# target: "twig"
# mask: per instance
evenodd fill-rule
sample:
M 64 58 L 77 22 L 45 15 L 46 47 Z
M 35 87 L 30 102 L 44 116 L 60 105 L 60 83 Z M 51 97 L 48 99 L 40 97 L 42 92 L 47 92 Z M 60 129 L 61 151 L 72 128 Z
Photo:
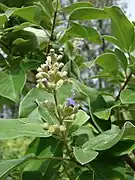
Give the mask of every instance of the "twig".
M 135 162 L 131 159 L 129 155 L 125 155 L 123 158 L 124 160 L 133 170 L 135 173 Z
M 54 29 L 56 24 L 56 20 L 58 8 L 58 0 L 56 2 L 56 8 L 54 14 L 53 22 L 51 32 L 50 40 L 53 40 L 54 36 Z
M 120 95 L 122 91 L 122 89 L 123 91 L 130 80 L 132 76 L 132 72 L 131 71 L 128 77 L 127 77 L 122 87 L 121 87 L 117 97 L 116 96 L 116 101 L 119 100 Z
M 54 40 L 54 31 L 56 23 L 56 20 L 58 8 L 58 4 L 59 0 L 56 1 L 56 6 L 54 14 L 52 26 L 51 30 L 51 34 L 48 42 L 46 50 L 46 54 L 48 54 L 48 51 L 51 40 Z

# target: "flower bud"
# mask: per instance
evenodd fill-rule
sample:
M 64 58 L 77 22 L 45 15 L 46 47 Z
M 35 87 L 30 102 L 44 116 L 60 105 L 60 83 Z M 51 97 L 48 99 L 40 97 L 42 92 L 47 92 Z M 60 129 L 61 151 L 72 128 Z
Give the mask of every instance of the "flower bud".
M 51 75 L 55 75 L 55 71 L 53 70 L 51 70 L 47 72 L 49 73 L 47 74 Z
M 47 130 L 49 127 L 48 123 L 44 123 L 43 126 L 43 128 Z
M 60 77 L 63 77 L 67 76 L 68 73 L 66 71 L 62 71 L 64 72 L 61 72 Z
M 74 120 L 76 119 L 76 114 L 72 114 L 69 118 L 69 119 Z
M 47 85 L 49 89 L 55 89 L 56 88 L 56 84 L 48 82 Z
M 55 129 L 55 132 L 59 130 L 60 128 L 61 127 L 57 124 L 53 125 Z
M 54 49 L 50 49 L 50 53 L 53 53 L 51 54 L 55 53 L 55 50 Z
M 46 85 L 48 81 L 46 78 L 43 78 L 41 81 L 42 83 Z
M 62 59 L 64 57 L 62 55 L 58 55 L 57 60 L 58 61 Z
M 45 78 L 48 78 L 49 77 L 47 73 L 46 72 L 42 72 L 42 76 Z
M 57 108 L 59 109 L 57 110 L 61 110 L 59 111 L 63 110 L 63 105 L 61 104 L 59 104 Z
M 42 79 L 43 77 L 43 72 L 40 72 L 36 74 L 36 79 Z
M 42 68 L 39 67 L 37 70 L 38 72 L 42 72 Z
M 41 67 L 42 71 L 47 71 L 48 69 L 48 65 L 46 64 L 41 64 Z
M 44 90 L 45 87 L 43 83 L 41 82 L 40 82 L 35 86 L 38 88 L 43 88 Z
M 51 133 L 55 133 L 55 129 L 54 125 L 50 125 L 48 129 L 49 132 Z
M 56 88 L 59 89 L 63 84 L 64 82 L 61 78 L 56 84 Z
M 49 66 L 51 66 L 51 62 L 52 62 L 51 56 L 47 56 L 46 64 Z
M 53 68 L 57 67 L 55 68 L 59 68 L 59 63 L 57 62 L 55 62 L 53 66 L 55 67 Z
M 62 68 L 64 65 L 65 64 L 61 62 L 59 65 L 59 68 Z
M 64 125 L 60 125 L 60 131 L 62 132 L 66 131 L 66 127 Z

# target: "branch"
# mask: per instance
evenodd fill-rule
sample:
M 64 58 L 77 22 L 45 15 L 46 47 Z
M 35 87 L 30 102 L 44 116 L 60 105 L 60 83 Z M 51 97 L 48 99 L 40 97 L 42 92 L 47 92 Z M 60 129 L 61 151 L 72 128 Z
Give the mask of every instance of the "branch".
M 56 24 L 56 20 L 58 8 L 58 0 L 56 2 L 56 8 L 54 14 L 53 22 L 51 32 L 50 40 L 53 40 L 54 38 L 54 29 Z
M 119 100 L 119 99 L 122 89 L 123 91 L 130 80 L 132 76 L 132 72 L 130 72 L 129 76 L 128 76 L 120 90 L 117 97 L 116 96 L 116 101 Z
M 125 155 L 123 158 L 126 163 L 131 167 L 134 172 L 135 172 L 135 162 L 131 159 L 129 155 Z
M 59 0 L 57 0 L 56 3 L 56 8 L 54 14 L 52 26 L 51 31 L 51 33 L 48 44 L 46 48 L 46 54 L 48 54 L 48 51 L 51 40 L 54 40 L 54 31 L 56 23 L 56 19 L 58 10 L 58 6 L 59 2 L 58 4 Z
M 2 44 L 9 52 L 10 53 L 11 53 L 11 49 L 9 48 L 7 44 L 0 39 L 0 44 Z

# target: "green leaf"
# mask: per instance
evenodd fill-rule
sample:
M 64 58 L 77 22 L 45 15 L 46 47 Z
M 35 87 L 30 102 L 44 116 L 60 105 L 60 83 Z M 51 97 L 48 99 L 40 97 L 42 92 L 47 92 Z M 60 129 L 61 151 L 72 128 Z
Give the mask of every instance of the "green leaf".
M 127 58 L 124 53 L 120 50 L 116 48 L 115 51 L 115 53 L 120 61 L 121 62 L 121 66 L 125 72 L 126 72 L 128 64 L 128 62 Z
M 111 130 L 106 131 L 95 137 L 86 142 L 83 146 L 83 149 L 88 150 L 88 149 L 97 150 L 105 150 L 110 148 L 116 144 L 122 137 L 124 129 L 120 130 L 119 127 L 115 126 L 114 125 L 111 129 Z
M 31 179 L 36 180 L 42 180 L 42 174 L 40 172 L 36 171 L 30 172 L 32 171 L 26 171 L 22 173 L 22 180 L 27 180 Z
M 23 89 L 26 79 L 26 76 L 23 70 L 21 68 L 20 71 L 15 73 L 11 73 L 3 72 L 1 70 L 0 75 L 0 95 L 9 99 L 17 103 L 18 102 L 19 102 L 20 97 L 22 89 Z
M 59 122 L 57 118 L 54 114 L 54 109 L 55 107 L 52 108 L 52 112 L 48 109 L 50 108 L 46 108 L 40 105 L 38 108 L 38 111 L 41 117 L 50 125 L 55 124 L 59 124 Z
M 5 23 L 7 19 L 6 15 L 4 14 L 0 14 L 0 28 L 4 23 L 5 25 Z
M 39 5 L 43 8 L 42 9 L 44 12 L 45 13 L 49 16 L 48 17 L 52 18 L 52 16 L 54 12 L 53 2 L 49 0 L 40 0 L 40 3 L 39 1 L 36 3 L 35 4 Z
M 43 102 L 43 101 L 48 100 L 53 102 L 53 98 L 51 94 L 47 93 L 45 90 L 36 88 L 32 88 L 34 89 L 31 89 L 21 102 L 20 104 L 19 111 L 19 117 L 26 117 L 33 111 L 37 108 L 37 105 L 36 100 Z
M 58 103 L 61 104 L 65 103 L 67 98 L 73 97 L 73 84 L 69 83 L 66 84 L 65 84 L 60 88 L 58 89 L 57 93 Z
M 81 110 L 80 109 L 76 115 L 76 118 L 73 123 L 73 125 L 79 126 L 79 127 L 86 123 L 90 117 L 91 116 L 87 115 L 87 113 Z
M 128 154 L 130 154 L 135 148 L 135 140 L 123 140 L 125 141 L 120 141 L 107 152 L 111 153 L 111 155 L 118 156 L 122 156 Z
M 30 153 L 34 151 L 34 154 L 40 158 L 45 158 L 42 160 L 37 160 L 39 161 L 34 160 L 29 162 L 27 166 L 25 167 L 24 171 L 37 171 L 41 172 L 44 178 L 48 180 L 50 180 L 56 174 L 59 169 L 61 165 L 61 161 L 63 161 L 63 159 L 61 160 L 54 160 L 53 157 L 62 157 L 62 155 L 63 143 L 57 139 L 56 139 L 52 137 L 48 138 L 38 138 L 31 143 L 28 149 L 27 153 Z M 46 158 L 48 159 L 45 159 Z
M 89 20 L 100 19 L 104 19 L 108 18 L 106 14 L 102 9 L 90 7 L 81 7 L 83 8 L 79 8 L 75 9 L 71 14 L 70 13 L 69 20 Z
M 15 159 L 9 160 L 0 161 L 0 178 L 4 178 L 6 176 L 12 171 L 19 166 L 28 161 L 32 159 L 34 156 L 35 155 L 32 154 L 28 155 L 24 157 L 19 159 Z
M 96 61 L 94 62 L 103 68 L 105 72 L 110 72 L 118 70 L 119 66 L 117 56 L 112 53 L 105 53 L 103 54 L 96 58 L 98 59 L 94 60 Z
M 119 41 L 127 51 L 129 51 L 133 41 L 134 35 L 134 27 L 133 25 L 128 19 L 119 7 L 118 7 L 112 6 L 114 7 L 107 7 L 106 6 L 105 11 L 111 19 L 112 21 L 112 30 L 114 35 L 117 40 L 119 40 Z M 125 25 L 126 23 L 126 27 Z
M 29 41 L 29 40 L 30 39 L 26 40 L 22 38 L 18 38 L 14 41 L 13 42 L 12 44 L 15 45 L 23 44 Z
M 125 89 L 124 91 L 123 89 L 120 95 L 120 99 L 123 105 L 124 104 L 134 104 L 135 102 L 135 91 L 129 89 Z
M 99 118 L 104 120 L 108 120 L 110 116 L 111 112 L 111 109 L 110 108 L 106 108 L 104 109 L 96 110 L 93 114 Z
M 60 41 L 63 42 L 63 41 L 65 42 L 70 39 L 73 38 L 80 37 L 78 38 L 83 38 L 91 42 L 92 42 L 96 43 L 101 44 L 101 39 L 99 34 L 94 28 L 87 26 L 83 26 L 77 23 L 72 23 L 70 28 L 66 31 L 64 35 Z
M 0 139 L 11 139 L 22 136 L 39 137 L 48 137 L 52 135 L 47 131 L 46 132 L 43 128 L 43 125 L 38 123 L 26 123 L 27 120 L 25 119 L 0 119 Z
M 41 11 L 39 7 L 37 6 L 32 5 L 34 6 L 23 7 L 15 9 L 14 13 L 12 14 L 15 15 L 16 15 L 30 22 L 39 23 L 38 19 L 39 21 L 40 11 Z
M 135 127 L 132 123 L 128 122 L 127 121 L 124 125 L 125 130 L 123 135 L 122 138 L 123 139 L 135 140 Z
M 102 37 L 107 41 L 115 45 L 121 49 L 124 50 L 124 49 L 122 45 L 119 41 L 119 40 L 112 36 L 104 35 Z
M 59 10 L 62 11 L 65 13 L 70 13 L 74 10 L 78 8 L 87 7 L 91 7 L 94 5 L 92 3 L 88 2 L 78 2 L 74 3 Z
M 99 153 L 93 150 L 86 150 L 76 147 L 75 147 L 73 152 L 74 154 L 74 155 L 80 164 L 81 163 L 83 165 L 90 162 L 96 158 L 98 154 Z
M 112 160 L 110 157 L 111 156 L 107 157 L 104 155 L 104 159 L 99 159 L 99 161 L 91 162 L 91 166 L 89 167 L 91 167 L 93 171 L 91 172 L 93 172 L 91 176 L 90 177 L 90 173 L 89 176 L 91 180 L 94 176 L 94 180 L 117 180 L 115 179 L 120 180 L 125 180 L 126 169 L 125 166 L 124 162 L 120 161 L 114 159 L 114 156 Z M 107 161 L 106 163 L 108 157 L 108 163 Z
M 84 98 L 89 97 L 91 102 L 95 101 L 97 98 L 99 94 L 99 92 L 94 88 L 89 87 L 83 84 L 78 81 L 74 80 L 72 80 L 72 81 L 76 88 L 81 94 L 82 92 L 82 96 L 83 95 L 86 97 Z

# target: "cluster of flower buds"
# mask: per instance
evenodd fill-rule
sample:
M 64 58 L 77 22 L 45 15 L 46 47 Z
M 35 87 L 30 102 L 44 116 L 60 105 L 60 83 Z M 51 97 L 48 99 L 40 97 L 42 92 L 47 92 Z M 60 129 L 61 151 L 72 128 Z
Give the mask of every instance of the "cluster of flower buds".
M 44 123 L 43 126 L 44 129 L 53 134 L 59 134 L 59 132 L 63 132 L 66 131 L 66 126 L 62 125 L 55 124 L 51 125 L 47 124 L 49 123 Z
M 59 104 L 58 107 L 58 111 L 59 111 L 62 122 L 62 124 L 58 125 L 60 124 L 56 124 L 50 125 L 48 123 L 44 123 L 43 126 L 44 129 L 53 134 L 60 134 L 58 133 L 63 132 L 67 130 L 66 122 L 73 122 L 73 119 L 74 121 L 76 117 L 76 113 L 78 112 L 79 105 L 75 102 L 73 98 L 68 98 L 65 104 L 63 105 Z M 49 103 L 48 101 L 45 103 Z
M 47 90 L 49 92 L 53 92 L 51 91 L 56 90 L 62 86 L 67 76 L 67 72 L 66 71 L 62 71 L 62 67 L 65 65 L 61 62 L 58 62 L 62 59 L 62 55 L 58 55 L 56 54 L 54 49 L 50 49 L 50 51 L 48 55 L 44 64 L 40 64 L 42 65 L 37 69 L 38 73 L 36 75 L 37 83 L 36 87 L 38 88 L 42 88 Z

